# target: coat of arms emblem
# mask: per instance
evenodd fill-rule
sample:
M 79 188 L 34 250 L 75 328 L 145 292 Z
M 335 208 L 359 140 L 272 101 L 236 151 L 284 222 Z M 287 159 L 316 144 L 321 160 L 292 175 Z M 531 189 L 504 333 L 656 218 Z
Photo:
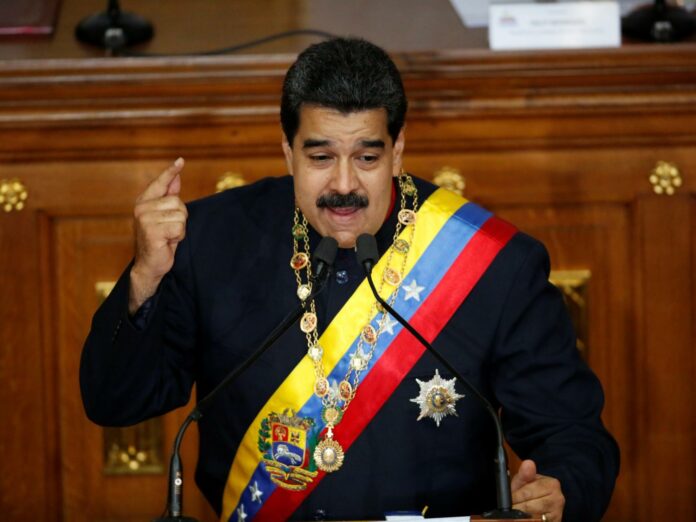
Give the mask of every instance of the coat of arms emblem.
M 296 416 L 292 410 L 285 410 L 282 414 L 270 413 L 262 422 L 259 430 L 258 447 L 262 454 L 265 467 L 274 483 L 283 488 L 296 491 L 305 489 L 317 475 L 314 463 L 310 457 L 316 444 L 316 437 L 312 436 L 311 431 L 314 426 L 314 419 Z

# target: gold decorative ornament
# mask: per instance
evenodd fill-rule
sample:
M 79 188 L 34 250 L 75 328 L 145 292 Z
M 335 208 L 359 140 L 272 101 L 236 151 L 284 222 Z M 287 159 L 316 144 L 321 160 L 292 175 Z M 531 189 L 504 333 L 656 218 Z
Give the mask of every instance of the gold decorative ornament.
M 298 298 L 302 301 L 306 299 L 311 295 L 312 285 L 310 284 L 303 284 L 298 287 L 297 294 Z
M 14 210 L 20 211 L 24 208 L 28 195 L 27 188 L 16 178 L 7 180 L 7 179 L 0 180 L 0 205 L 4 211 L 9 213 Z
M 397 271 L 389 267 L 386 267 L 383 273 L 383 280 L 387 283 L 393 286 L 398 286 L 401 282 L 401 274 Z
M 100 281 L 95 284 L 95 290 L 97 297 L 99 305 L 106 299 L 114 287 L 117 281 Z
M 399 211 L 398 216 L 398 222 L 405 226 L 409 226 L 415 224 L 417 218 L 416 213 L 412 210 L 408 209 L 404 209 Z
M 440 187 L 451 191 L 459 195 L 463 196 L 466 186 L 466 182 L 460 171 L 454 167 L 444 166 L 436 171 L 433 176 L 433 182 Z
M 230 189 L 239 187 L 245 185 L 246 181 L 242 175 L 242 174 L 234 172 L 226 172 L 219 179 L 216 185 L 216 192 L 218 193 Z
M 439 371 L 436 368 L 435 375 L 428 381 L 422 381 L 416 378 L 420 391 L 417 397 L 410 399 L 411 402 L 418 404 L 420 408 L 420 412 L 417 420 L 419 421 L 425 418 L 432 418 L 438 427 L 444 417 L 451 415 L 457 416 L 456 409 L 456 402 L 465 396 L 457 393 L 454 387 L 456 378 L 448 379 L 444 379 L 439 375 Z
M 653 187 L 653 191 L 659 195 L 673 195 L 676 189 L 682 185 L 682 179 L 679 171 L 675 164 L 663 161 L 658 161 L 655 167 L 648 178 Z
M 568 311 L 576 333 L 576 347 L 584 359 L 587 359 L 589 329 L 588 328 L 588 288 L 591 277 L 591 271 L 586 269 L 580 269 L 576 270 L 552 270 L 549 277 L 550 282 L 559 289 L 563 297 L 565 305 Z
M 336 471 L 342 466 L 344 458 L 344 452 L 341 446 L 334 440 L 327 436 L 316 446 L 314 454 L 314 459 L 318 469 L 328 473 Z
M 306 312 L 302 317 L 300 323 L 300 328 L 303 333 L 309 333 L 315 330 L 317 326 L 317 317 L 315 313 L 310 312 Z

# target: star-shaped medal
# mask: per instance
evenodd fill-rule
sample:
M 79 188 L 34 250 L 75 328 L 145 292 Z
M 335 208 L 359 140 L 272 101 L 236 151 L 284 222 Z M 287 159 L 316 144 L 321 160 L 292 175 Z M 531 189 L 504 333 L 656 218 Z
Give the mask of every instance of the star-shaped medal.
M 433 419 L 438 427 L 445 416 L 452 415 L 457 416 L 455 407 L 456 401 L 465 396 L 459 395 L 454 388 L 456 378 L 447 380 L 440 377 L 438 370 L 436 368 L 434 377 L 428 381 L 416 380 L 420 387 L 420 394 L 415 398 L 409 400 L 420 405 L 420 414 L 417 420 L 419 421 L 425 417 L 429 417 Z
M 402 286 L 402 288 L 405 292 L 404 300 L 407 301 L 413 299 L 420 302 L 420 293 L 426 288 L 418 285 L 416 279 L 413 279 L 409 285 Z

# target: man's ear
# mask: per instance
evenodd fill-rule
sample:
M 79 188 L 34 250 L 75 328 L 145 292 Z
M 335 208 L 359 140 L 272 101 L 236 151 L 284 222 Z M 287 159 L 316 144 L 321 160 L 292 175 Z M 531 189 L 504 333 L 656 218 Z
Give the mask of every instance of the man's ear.
M 401 172 L 402 168 L 403 152 L 405 144 L 405 140 L 404 129 L 402 128 L 394 144 L 392 149 L 393 159 L 393 175 L 394 177 L 398 176 Z
M 293 151 L 291 146 L 286 137 L 283 133 L 283 138 L 281 143 L 283 151 L 285 157 L 286 165 L 287 170 L 290 175 L 293 175 Z

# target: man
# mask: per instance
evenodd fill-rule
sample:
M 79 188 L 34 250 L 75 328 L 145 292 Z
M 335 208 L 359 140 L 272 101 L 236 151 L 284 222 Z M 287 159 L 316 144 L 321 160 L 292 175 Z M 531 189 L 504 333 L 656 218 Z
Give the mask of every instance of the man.
M 286 74 L 281 105 L 282 147 L 291 177 L 271 178 L 186 205 L 178 198 L 184 161 L 180 159 L 147 187 L 135 206 L 136 256 L 96 315 L 82 354 L 81 384 L 87 416 L 100 424 L 128 425 L 186 404 L 195 380 L 200 399 L 246 358 L 276 324 L 310 292 L 312 269 L 309 257 L 322 235 L 337 239 L 340 249 L 325 292 L 309 302 L 299 326 L 290 330 L 207 410 L 200 422 L 200 454 L 196 477 L 199 487 L 224 520 L 382 518 L 387 511 L 429 509 L 428 514 L 445 516 L 483 512 L 496 506 L 493 482 L 494 428 L 484 409 L 373 301 L 352 249 L 359 234 L 375 234 L 382 258 L 373 273 L 381 292 L 500 410 L 508 442 L 525 460 L 511 481 L 514 507 L 549 520 L 598 520 L 607 506 L 618 469 L 618 448 L 599 420 L 603 401 L 600 384 L 575 353 L 573 333 L 560 297 L 548 282 L 548 258 L 542 245 L 478 207 L 402 172 L 406 100 L 398 70 L 382 50 L 360 39 L 335 39 L 306 49 Z

